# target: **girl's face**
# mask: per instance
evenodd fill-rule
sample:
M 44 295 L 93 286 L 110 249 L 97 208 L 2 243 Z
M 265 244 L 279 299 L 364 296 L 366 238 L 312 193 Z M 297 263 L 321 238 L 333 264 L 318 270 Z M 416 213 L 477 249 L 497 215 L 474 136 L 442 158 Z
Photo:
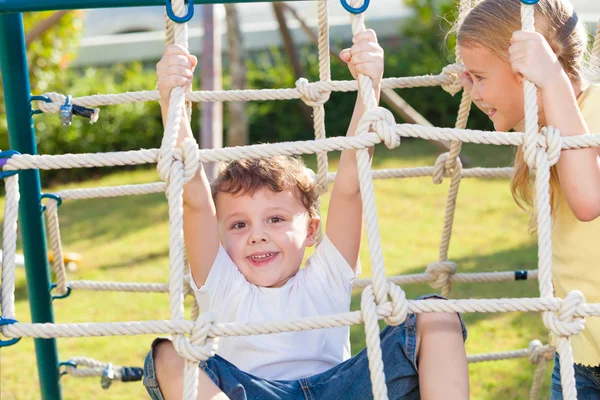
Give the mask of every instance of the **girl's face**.
M 472 82 L 471 96 L 473 101 L 480 109 L 484 111 L 493 122 L 496 131 L 507 131 L 518 128 L 524 118 L 524 100 L 522 79 L 514 73 L 509 63 L 501 59 L 487 49 L 481 46 L 469 47 L 460 46 L 460 51 L 468 77 Z

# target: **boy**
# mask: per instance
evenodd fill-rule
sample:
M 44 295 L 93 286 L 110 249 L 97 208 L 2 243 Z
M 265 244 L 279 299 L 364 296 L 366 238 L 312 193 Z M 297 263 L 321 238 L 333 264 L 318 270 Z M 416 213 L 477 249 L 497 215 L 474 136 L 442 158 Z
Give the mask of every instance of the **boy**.
M 320 221 L 317 215 L 318 189 L 299 160 L 287 157 L 277 157 L 261 160 L 243 160 L 232 162 L 221 172 L 211 188 L 201 165 L 194 179 L 184 186 L 184 231 L 191 272 L 191 284 L 201 309 L 213 312 L 219 322 L 251 322 L 292 319 L 346 312 L 350 305 L 352 282 L 360 271 L 359 257 L 362 229 L 362 208 L 355 151 L 344 150 L 342 154 L 330 201 L 325 236 L 304 269 L 300 269 L 306 247 L 314 245 Z M 366 351 L 350 359 L 349 327 L 254 336 L 220 338 L 218 355 L 200 364 L 199 399 L 220 399 L 341 398 L 356 399 L 372 397 Z M 391 398 L 425 398 L 468 399 L 468 378 L 460 319 L 450 313 L 411 315 L 400 327 L 387 327 L 381 335 L 386 378 Z M 168 340 L 156 341 L 146 360 L 145 385 L 153 398 L 181 399 L 183 383 L 183 361 Z M 378 99 L 383 71 L 383 53 L 373 30 L 359 32 L 353 39 L 354 45 L 341 53 L 355 79 L 359 73 L 371 77 Z M 157 69 L 163 119 L 167 116 L 169 93 L 174 87 L 190 85 L 197 60 L 181 47 L 169 45 Z M 359 93 L 348 133 L 352 137 L 365 110 Z M 185 114 L 181 124 L 179 141 L 193 136 Z M 417 365 L 423 374 L 417 375 Z

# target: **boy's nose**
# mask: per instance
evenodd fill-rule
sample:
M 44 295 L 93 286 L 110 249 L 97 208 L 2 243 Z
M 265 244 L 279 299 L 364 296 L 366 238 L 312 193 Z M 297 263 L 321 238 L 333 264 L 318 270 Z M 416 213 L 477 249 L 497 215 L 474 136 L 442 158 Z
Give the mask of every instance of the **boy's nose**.
M 268 242 L 268 237 L 264 231 L 259 229 L 255 229 L 251 231 L 249 238 L 249 240 L 251 244 L 264 243 Z

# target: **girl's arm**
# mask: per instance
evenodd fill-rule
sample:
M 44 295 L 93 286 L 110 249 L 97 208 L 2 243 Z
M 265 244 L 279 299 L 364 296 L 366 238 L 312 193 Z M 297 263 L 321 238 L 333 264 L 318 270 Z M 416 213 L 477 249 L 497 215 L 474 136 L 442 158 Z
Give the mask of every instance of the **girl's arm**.
M 540 92 L 546 124 L 560 130 L 562 136 L 568 136 L 589 133 L 588 128 L 580 112 L 572 84 L 563 69 L 558 59 L 543 36 L 537 32 L 518 31 L 513 34 L 512 43 L 509 49 L 510 61 L 514 71 L 536 84 Z M 597 149 L 593 148 L 562 151 L 557 165 L 562 191 L 569 206 L 575 216 L 582 221 L 591 221 L 600 215 L 600 162 Z
M 592 221 L 600 215 L 600 161 L 597 149 L 588 147 L 574 150 L 563 150 L 557 165 L 562 192 L 574 215 L 581 221 Z M 590 133 L 582 116 L 569 79 L 563 71 L 564 77 L 541 91 L 541 95 L 547 124 L 559 129 L 562 137 Z

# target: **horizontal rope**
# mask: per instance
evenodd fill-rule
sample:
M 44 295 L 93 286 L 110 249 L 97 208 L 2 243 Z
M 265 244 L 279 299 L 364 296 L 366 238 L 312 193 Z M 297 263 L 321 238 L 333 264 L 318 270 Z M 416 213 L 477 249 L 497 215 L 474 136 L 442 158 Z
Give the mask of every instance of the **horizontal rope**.
M 101 187 L 72 189 L 61 191 L 54 193 L 63 200 L 78 200 L 98 198 L 103 198 L 160 193 L 164 192 L 166 188 L 165 182 L 155 182 L 151 183 Z M 384 179 L 418 177 L 425 177 L 432 176 L 435 167 L 425 167 L 372 170 L 373 179 Z M 513 172 L 513 167 L 506 167 L 504 168 L 473 168 L 463 170 L 463 177 L 468 178 L 509 178 Z M 334 180 L 337 172 L 328 172 L 328 180 L 331 184 Z
M 216 149 L 203 149 L 198 152 L 200 162 L 210 162 L 231 161 L 246 158 L 254 159 L 282 155 L 291 155 L 312 154 L 325 151 L 340 151 L 346 149 L 363 149 L 380 143 L 381 139 L 374 132 L 353 137 L 333 137 L 325 139 L 296 142 L 288 142 Z M 35 169 L 48 170 L 55 169 L 134 165 L 153 163 L 158 161 L 158 149 L 143 150 L 123 152 L 52 155 L 13 155 L 7 162 L 3 170 L 14 170 Z M 523 133 L 508 133 L 461 129 L 428 127 L 410 124 L 397 124 L 393 128 L 399 137 L 416 137 L 433 140 L 461 141 L 470 143 L 517 146 L 523 143 Z M 600 146 L 600 134 L 588 134 L 565 137 L 562 138 L 561 149 L 571 149 Z M 538 146 L 546 148 L 546 138 L 539 134 Z M 174 152 L 175 157 L 182 158 L 181 150 L 177 148 Z
M 125 196 L 151 194 L 165 192 L 166 186 L 164 182 L 153 182 L 155 183 L 137 184 L 116 186 L 89 188 L 73 189 L 60 191 L 55 193 L 58 196 L 63 200 L 77 200 L 99 198 L 105 198 Z
M 8 338 L 23 337 L 42 338 L 116 336 L 152 334 L 191 334 L 195 322 L 182 320 L 172 321 L 147 321 L 48 324 L 34 323 L 17 323 L 1 327 L 3 335 Z M 564 300 L 556 298 L 515 298 L 511 299 L 482 299 L 460 300 L 407 300 L 409 313 L 449 312 L 468 313 L 482 312 L 489 313 L 512 312 L 541 312 L 546 311 L 557 312 Z M 268 321 L 256 323 L 212 323 L 209 332 L 209 337 L 232 336 L 246 336 L 260 334 L 278 333 L 312 329 L 333 328 L 363 323 L 362 311 L 354 311 L 345 313 L 301 319 L 293 321 Z M 574 310 L 574 317 L 600 317 L 600 303 L 577 306 Z M 389 302 L 377 307 L 377 319 L 383 319 L 391 316 L 392 304 Z
M 68 285 L 74 290 L 103 291 L 137 292 L 168 293 L 168 285 L 156 283 L 121 282 L 80 280 L 68 281 Z M 475 282 L 479 283 L 513 281 L 515 280 L 515 274 L 512 270 L 507 272 L 475 273 L 458 273 L 450 278 L 450 282 Z M 427 274 L 413 274 L 409 275 L 402 275 L 387 277 L 388 281 L 399 285 L 408 284 L 427 283 L 435 281 L 436 278 Z M 354 281 L 353 288 L 363 288 L 372 283 L 372 279 L 360 279 Z M 537 279 L 537 270 L 527 271 L 527 279 Z
M 488 361 L 507 360 L 511 359 L 524 358 L 529 357 L 530 353 L 529 349 L 520 349 L 511 351 L 480 354 L 468 355 L 467 358 L 468 363 L 476 363 Z
M 372 170 L 372 179 L 414 178 L 419 177 L 428 177 L 433 176 L 434 171 L 434 167 L 425 166 L 427 167 L 404 168 Z M 488 168 L 477 167 L 475 168 L 464 169 L 462 172 L 462 178 L 511 178 L 514 169 L 512 167 Z M 328 172 L 328 181 L 333 182 L 337 172 Z M 444 176 L 449 176 L 449 173 L 445 172 Z
M 450 282 L 469 283 L 502 282 L 515 280 L 515 271 L 507 271 L 505 272 L 494 272 L 472 273 L 458 273 L 450 277 Z M 387 278 L 389 282 L 392 282 L 398 285 L 425 283 L 435 282 L 436 277 L 422 272 L 421 274 L 412 274 L 393 276 Z M 353 284 L 353 288 L 363 288 L 372 283 L 372 279 L 356 279 Z M 528 280 L 537 279 L 537 270 L 526 271 Z
M 186 94 L 186 100 L 194 102 L 250 101 L 285 100 L 300 99 L 304 96 L 298 88 L 285 88 L 281 89 L 264 89 L 205 91 L 193 91 Z M 86 107 L 93 107 L 152 101 L 158 101 L 160 97 L 158 90 L 130 92 L 118 94 L 110 94 L 96 95 L 73 98 L 71 103 Z M 441 74 L 399 78 L 386 78 L 382 80 L 382 89 L 393 89 L 438 86 L 456 83 L 452 74 L 442 73 Z M 308 83 L 306 90 L 313 92 L 346 92 L 357 91 L 358 85 L 356 81 L 325 81 Z M 57 113 L 65 101 L 66 96 L 58 93 L 46 93 L 45 95 L 51 99 L 51 104 L 43 101 L 38 101 L 38 108 L 46 113 Z M 462 65 L 455 68 L 461 69 Z

